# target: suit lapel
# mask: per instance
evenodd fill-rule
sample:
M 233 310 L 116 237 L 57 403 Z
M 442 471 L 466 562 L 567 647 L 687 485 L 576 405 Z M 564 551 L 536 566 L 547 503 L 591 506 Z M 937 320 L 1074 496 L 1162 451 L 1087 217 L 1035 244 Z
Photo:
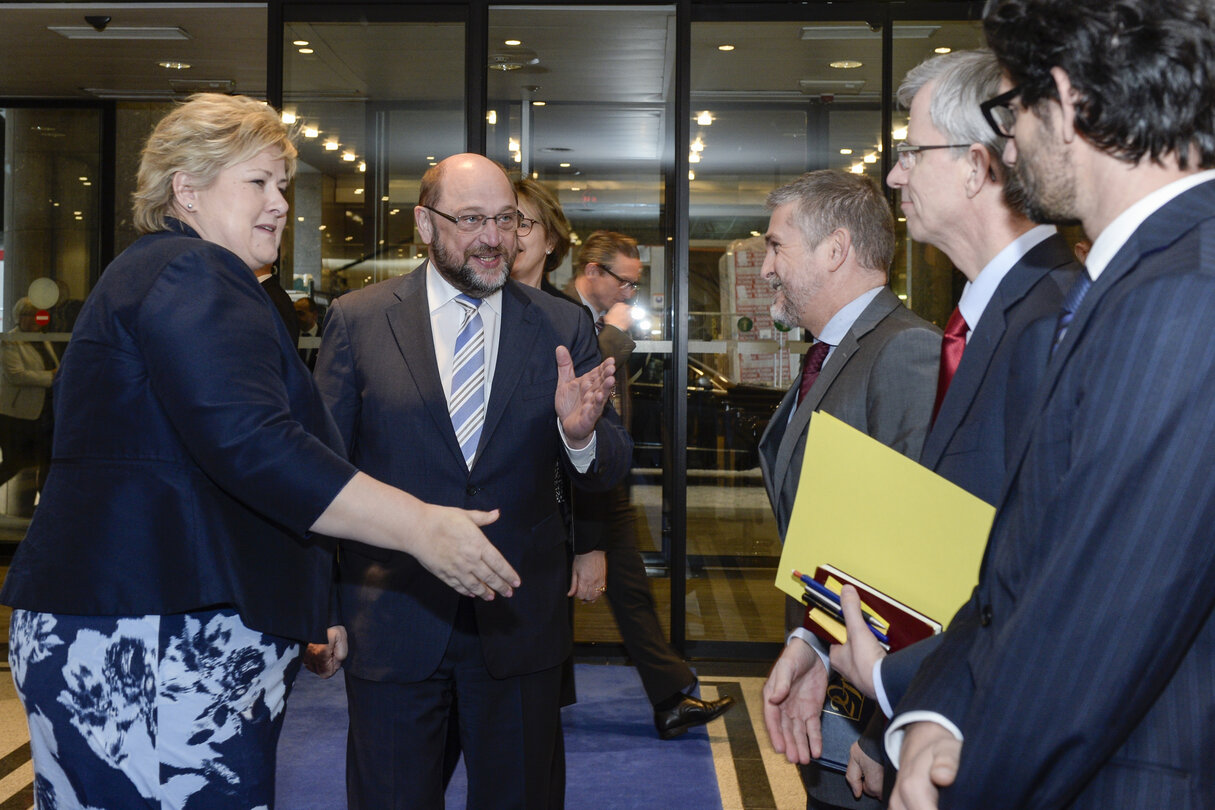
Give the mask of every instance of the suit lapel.
M 1037 424 L 1053 394 L 1062 372 L 1101 301 L 1122 279 L 1136 267 L 1145 255 L 1162 249 L 1186 233 L 1202 220 L 1215 218 L 1215 181 L 1207 181 L 1183 193 L 1152 214 L 1131 236 L 1103 271 L 1086 295 L 1051 359 L 1024 426 L 998 504 L 1002 507 L 1012 483 L 1016 479 L 1037 429 Z
M 404 362 L 404 368 L 416 387 L 419 397 L 435 424 L 436 432 L 461 466 L 465 465 L 463 455 L 458 444 L 447 407 L 447 401 L 437 366 L 426 285 L 426 262 L 402 278 L 395 292 L 399 301 L 386 310 L 388 324 Z
M 1007 315 L 1043 277 L 1058 267 L 1071 263 L 1074 258 L 1065 240 L 1056 233 L 1044 240 L 1029 251 L 1013 266 L 998 286 L 972 335 L 940 411 L 925 441 L 920 463 L 931 469 L 939 462 L 955 433 L 967 415 L 982 385 L 1000 342 L 1007 329 Z
M 832 384 L 858 349 L 860 339 L 869 332 L 896 307 L 902 305 L 890 289 L 884 287 L 860 315 L 832 352 L 806 396 L 796 409 L 781 441 L 774 467 L 785 475 L 789 474 L 792 457 L 801 437 L 806 431 L 813 412 L 817 409 Z
M 478 459 L 501 420 L 507 405 L 517 388 L 525 367 L 532 359 L 533 348 L 539 332 L 540 321 L 529 300 L 520 291 L 515 282 L 509 281 L 503 289 L 501 322 L 492 388 L 477 452 Z M 549 357 L 550 361 L 555 365 L 555 357 Z

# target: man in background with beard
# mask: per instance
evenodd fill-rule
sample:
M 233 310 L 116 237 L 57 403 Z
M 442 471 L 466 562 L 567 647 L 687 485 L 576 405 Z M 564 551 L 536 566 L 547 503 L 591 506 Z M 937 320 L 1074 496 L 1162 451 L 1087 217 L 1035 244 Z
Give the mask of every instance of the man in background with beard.
M 458 703 L 459 738 L 467 769 L 469 808 L 560 808 L 564 795 L 559 707 L 561 664 L 572 648 L 565 596 L 569 579 L 565 531 L 552 484 L 557 462 L 584 489 L 607 489 L 624 478 L 632 444 L 606 400 L 614 382 L 612 360 L 600 364 L 594 327 L 579 306 L 507 280 L 522 223 L 513 186 L 500 166 L 476 154 L 449 157 L 425 173 L 414 213 L 419 236 L 429 248 L 427 261 L 413 273 L 342 296 L 330 309 L 315 378 L 341 430 L 351 459 L 365 471 L 432 503 L 501 511 L 485 533 L 518 572 L 522 583 L 511 598 L 483 602 L 458 595 L 408 557 L 348 541 L 341 546 L 334 653 L 349 639 L 345 670 L 349 712 L 347 789 L 350 808 L 443 808 L 443 754 L 454 704 Z

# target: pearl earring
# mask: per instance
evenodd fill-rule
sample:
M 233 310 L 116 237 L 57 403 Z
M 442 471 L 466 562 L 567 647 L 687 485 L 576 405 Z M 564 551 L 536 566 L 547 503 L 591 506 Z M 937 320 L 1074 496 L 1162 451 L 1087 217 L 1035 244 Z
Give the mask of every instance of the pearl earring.
M 188 203 L 186 207 L 187 207 L 188 210 L 192 210 L 193 209 L 193 205 L 192 203 Z

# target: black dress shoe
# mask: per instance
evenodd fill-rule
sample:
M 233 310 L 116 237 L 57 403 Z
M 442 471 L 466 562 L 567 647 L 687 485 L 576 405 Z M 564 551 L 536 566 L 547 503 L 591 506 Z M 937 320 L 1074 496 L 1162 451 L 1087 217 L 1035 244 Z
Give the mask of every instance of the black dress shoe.
M 703 701 L 693 696 L 686 696 L 672 708 L 655 712 L 655 726 L 661 739 L 671 739 L 684 733 L 692 727 L 705 724 L 719 717 L 734 704 L 734 697 L 727 696 L 711 701 Z

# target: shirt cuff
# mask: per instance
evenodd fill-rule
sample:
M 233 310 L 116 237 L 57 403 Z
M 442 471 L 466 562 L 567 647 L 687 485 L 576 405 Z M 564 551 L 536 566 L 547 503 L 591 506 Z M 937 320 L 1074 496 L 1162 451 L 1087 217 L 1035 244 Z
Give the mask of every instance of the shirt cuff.
M 934 722 L 949 731 L 959 742 L 963 742 L 963 736 L 958 727 L 941 714 L 930 711 L 912 711 L 900 715 L 892 721 L 886 731 L 884 740 L 887 757 L 897 770 L 899 766 L 899 758 L 905 733 L 905 726 L 918 722 Z
M 590 441 L 585 448 L 573 449 L 570 445 L 562 427 L 560 417 L 557 422 L 559 434 L 565 447 L 568 456 L 575 469 L 580 473 L 586 473 L 590 468 L 596 458 L 597 433 L 593 431 L 590 437 Z
M 887 718 L 891 718 L 894 712 L 883 684 L 881 676 L 881 664 L 885 657 L 877 659 L 874 664 L 872 674 L 872 681 L 880 707 Z
M 792 630 L 788 635 L 786 641 L 787 646 L 794 638 L 799 639 L 809 646 L 818 656 L 822 662 L 829 677 L 832 671 L 829 656 L 829 652 L 821 640 L 810 631 L 803 627 L 799 627 Z

